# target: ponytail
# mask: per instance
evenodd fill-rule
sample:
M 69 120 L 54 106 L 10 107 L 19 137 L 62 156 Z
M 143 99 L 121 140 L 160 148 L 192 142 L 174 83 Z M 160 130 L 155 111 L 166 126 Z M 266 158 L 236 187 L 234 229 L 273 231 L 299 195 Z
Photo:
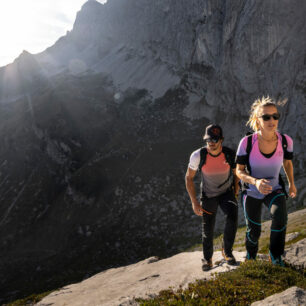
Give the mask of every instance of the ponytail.
M 246 124 L 247 125 L 249 125 L 251 129 L 255 132 L 256 132 L 260 129 L 259 128 L 257 121 L 259 109 L 262 107 L 269 106 L 273 106 L 277 108 L 277 103 L 270 98 L 269 96 L 265 97 L 264 96 L 261 98 L 259 98 L 254 101 L 251 107 L 250 115 L 249 119 Z

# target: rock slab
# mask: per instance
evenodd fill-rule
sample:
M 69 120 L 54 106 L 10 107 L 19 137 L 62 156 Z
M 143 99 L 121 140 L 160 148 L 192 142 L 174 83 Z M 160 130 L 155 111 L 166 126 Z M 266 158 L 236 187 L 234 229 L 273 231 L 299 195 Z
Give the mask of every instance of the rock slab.
M 287 263 L 294 266 L 299 269 L 306 269 L 306 238 L 302 240 L 301 240 L 293 245 L 287 250 L 286 251 L 284 259 Z
M 271 296 L 265 299 L 251 304 L 251 306 L 258 306 L 267 305 L 271 306 L 292 305 L 306 305 L 306 290 L 304 290 L 300 288 L 295 286 L 288 289 L 280 293 Z
M 96 275 L 79 283 L 70 285 L 52 293 L 37 304 L 41 306 L 52 305 L 72 305 L 76 306 L 81 305 L 137 305 L 135 298 L 149 298 L 163 290 L 171 288 L 175 290 L 181 287 L 186 288 L 188 284 L 200 279 L 209 279 L 213 277 L 212 274 L 228 271 L 237 267 L 227 265 L 224 260 L 220 251 L 214 253 L 213 261 L 214 265 L 213 269 L 207 272 L 202 271 L 201 267 L 202 251 L 196 251 L 194 252 L 184 252 L 168 258 L 160 260 L 155 256 L 131 265 L 107 270 Z M 292 287 L 283 292 L 269 297 L 264 300 L 253 303 L 252 305 L 306 305 L 306 295 L 305 290 L 297 287 Z M 284 258 L 286 262 L 298 268 L 306 268 L 306 238 L 288 247 Z M 233 251 L 234 255 L 239 263 L 245 260 L 245 252 L 239 252 Z
M 213 262 L 218 262 L 209 272 L 203 272 L 201 268 L 201 259 L 203 255 L 201 251 L 184 252 L 163 260 L 158 260 L 155 256 L 131 265 L 107 270 L 96 275 L 80 283 L 70 285 L 50 294 L 37 304 L 41 306 L 51 305 L 55 306 L 66 305 L 83 306 L 88 305 L 92 306 L 103 305 L 136 305 L 135 298 L 149 298 L 163 290 L 171 288 L 176 290 L 180 287 L 186 288 L 188 284 L 199 279 L 207 279 L 211 278 L 213 273 L 226 272 L 239 266 L 230 266 L 224 262 L 220 251 L 214 253 Z M 245 257 L 245 252 L 233 252 L 238 263 L 244 261 Z

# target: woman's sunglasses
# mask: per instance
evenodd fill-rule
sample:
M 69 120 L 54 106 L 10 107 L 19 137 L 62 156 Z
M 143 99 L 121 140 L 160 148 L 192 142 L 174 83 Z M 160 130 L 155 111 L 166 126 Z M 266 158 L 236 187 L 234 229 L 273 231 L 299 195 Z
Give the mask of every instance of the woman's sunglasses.
M 270 114 L 265 114 L 259 117 L 261 118 L 265 121 L 269 121 L 272 117 L 274 120 L 279 120 L 280 118 L 280 114 L 278 113 L 274 113 L 276 114 L 268 115 Z

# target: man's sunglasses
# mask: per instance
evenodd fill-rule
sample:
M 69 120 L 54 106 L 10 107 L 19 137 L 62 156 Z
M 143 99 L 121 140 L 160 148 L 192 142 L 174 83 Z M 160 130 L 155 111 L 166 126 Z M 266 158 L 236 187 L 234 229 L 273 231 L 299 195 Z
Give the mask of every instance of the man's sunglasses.
M 268 115 L 270 114 L 265 114 L 259 117 L 261 118 L 265 121 L 269 121 L 272 117 L 274 120 L 279 120 L 280 118 L 280 114 L 278 113 L 274 113 L 276 114 Z
M 204 141 L 209 142 L 216 143 L 221 139 L 207 139 Z

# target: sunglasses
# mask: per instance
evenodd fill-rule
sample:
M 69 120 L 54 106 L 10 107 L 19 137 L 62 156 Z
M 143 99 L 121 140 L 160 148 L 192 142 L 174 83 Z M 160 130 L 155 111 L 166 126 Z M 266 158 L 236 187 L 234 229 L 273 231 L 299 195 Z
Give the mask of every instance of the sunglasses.
M 268 115 L 270 114 L 265 114 L 259 117 L 261 118 L 265 121 L 269 121 L 272 117 L 274 120 L 279 120 L 280 118 L 280 114 L 278 113 L 274 113 L 276 114 Z
M 205 140 L 208 144 L 209 142 L 216 143 L 221 139 L 207 139 Z

